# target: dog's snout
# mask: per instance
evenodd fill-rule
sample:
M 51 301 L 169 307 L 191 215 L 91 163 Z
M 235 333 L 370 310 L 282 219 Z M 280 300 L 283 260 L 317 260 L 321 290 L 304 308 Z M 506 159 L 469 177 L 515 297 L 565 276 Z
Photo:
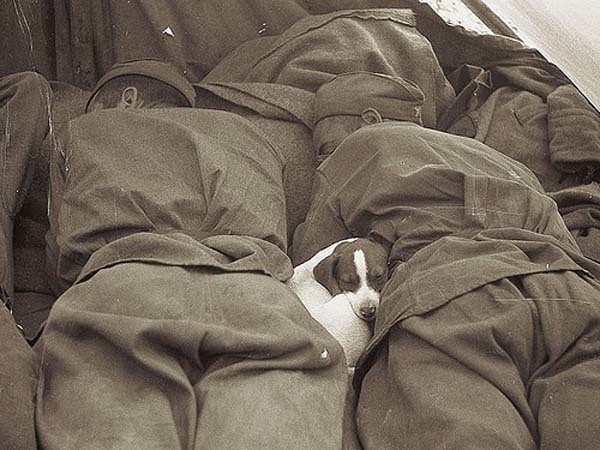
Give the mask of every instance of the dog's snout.
M 377 308 L 373 305 L 364 305 L 359 308 L 360 315 L 364 318 L 364 319 L 369 320 L 373 319 L 375 315 L 376 309 Z

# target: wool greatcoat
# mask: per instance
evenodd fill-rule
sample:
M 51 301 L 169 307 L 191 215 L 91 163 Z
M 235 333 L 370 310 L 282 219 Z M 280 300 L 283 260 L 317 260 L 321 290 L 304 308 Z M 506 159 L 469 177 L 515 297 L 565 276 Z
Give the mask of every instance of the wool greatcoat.
M 356 424 L 361 443 L 366 450 L 401 449 L 524 449 L 533 450 L 596 449 L 600 440 L 600 287 L 600 266 L 583 256 L 564 223 L 553 200 L 545 195 L 537 179 L 525 166 L 479 142 L 403 122 L 386 122 L 362 128 L 349 136 L 319 168 L 307 220 L 298 226 L 294 240 L 294 262 L 303 261 L 311 252 L 343 237 L 375 235 L 391 244 L 391 278 L 382 293 L 373 339 L 360 360 L 354 382 L 358 397 Z
M 71 121 L 63 159 L 52 168 L 51 231 L 48 237 L 50 259 L 66 288 L 53 307 L 38 346 L 42 361 L 35 417 L 40 444 L 46 449 L 290 449 L 339 449 L 342 445 L 342 426 L 347 380 L 346 362 L 340 345 L 307 311 L 283 281 L 290 277 L 293 269 L 285 250 L 287 244 L 283 174 L 284 165 L 280 153 L 246 120 L 229 112 L 186 108 L 134 111 L 107 110 L 86 114 Z

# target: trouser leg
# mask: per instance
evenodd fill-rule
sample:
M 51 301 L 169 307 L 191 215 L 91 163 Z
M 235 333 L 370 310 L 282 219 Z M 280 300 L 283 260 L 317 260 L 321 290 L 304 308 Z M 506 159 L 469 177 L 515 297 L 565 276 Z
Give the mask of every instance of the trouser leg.
M 592 450 L 598 449 L 600 441 L 600 352 L 595 358 L 580 362 L 573 366 L 544 377 L 535 381 L 531 392 L 539 412 L 540 450 L 561 450 L 565 449 Z
M 217 336 L 218 357 L 211 361 L 205 373 L 199 377 L 195 387 L 199 415 L 197 422 L 195 450 L 225 450 L 233 448 L 256 449 L 341 449 L 343 416 L 347 384 L 347 370 L 338 345 L 309 317 L 283 284 L 262 276 L 259 286 L 252 287 L 260 294 L 250 304 L 242 305 L 248 289 L 241 276 L 239 284 L 232 276 L 215 279 L 210 286 L 216 291 L 227 291 L 233 301 L 230 305 L 221 305 L 228 316 L 224 329 Z M 212 348 L 208 353 L 215 354 Z
M 357 410 L 357 424 L 360 438 L 365 450 L 407 449 L 416 450 L 489 450 L 506 449 L 535 450 L 536 446 L 528 429 L 512 403 L 496 386 L 466 365 L 419 338 L 396 327 L 390 334 L 375 363 L 364 379 Z
M 410 449 L 518 449 L 564 450 L 574 448 L 585 450 L 598 448 L 600 433 L 598 426 L 600 397 L 600 285 L 576 272 L 565 271 L 522 276 L 515 280 L 503 279 L 470 292 L 426 314 L 407 318 L 396 325 L 363 381 L 358 414 L 359 431 L 367 448 L 394 448 L 379 443 L 380 436 L 396 439 L 395 445 L 406 441 Z
M 51 92 L 48 82 L 41 76 L 32 72 L 26 72 L 6 76 L 0 79 L 0 275 L 0 284 L 10 295 L 14 295 L 13 226 L 14 219 L 24 200 L 35 166 L 35 160 L 51 125 L 50 117 Z
M 536 449 L 537 435 L 535 418 L 529 407 L 525 385 L 530 367 L 535 367 L 537 357 L 530 350 L 539 346 L 533 311 L 527 302 L 499 302 L 495 298 L 513 298 L 515 291 L 509 281 L 502 281 L 464 295 L 427 314 L 407 318 L 394 326 L 362 383 L 357 413 L 357 424 L 360 438 L 366 450 L 395 448 L 460 450 Z
M 594 280 L 584 281 L 574 273 L 569 272 L 564 275 L 564 279 L 557 288 L 542 294 L 548 300 L 538 302 L 539 315 L 545 326 L 545 345 L 548 350 L 547 360 L 536 372 L 532 378 L 530 389 L 530 403 L 538 419 L 541 450 L 561 450 L 565 449 L 594 450 L 600 448 L 600 286 Z M 530 287 L 525 281 L 525 285 L 534 297 L 541 297 L 539 290 L 549 291 L 552 286 L 551 277 L 546 276 L 546 281 Z
M 178 449 L 209 448 L 213 450 L 234 448 L 259 449 L 339 449 L 341 445 L 342 420 L 346 381 L 346 368 L 341 348 L 308 314 L 294 295 L 281 283 L 267 276 L 252 274 L 200 273 L 196 270 L 154 265 L 122 264 L 99 272 L 89 280 L 71 288 L 55 303 L 43 337 L 43 374 L 38 397 L 37 421 L 41 443 L 45 449 Z
M 15 450 L 31 450 L 36 448 L 36 440 L 34 426 L 34 402 L 37 379 L 37 366 L 33 351 L 26 342 L 7 309 L 0 305 L 0 447 Z

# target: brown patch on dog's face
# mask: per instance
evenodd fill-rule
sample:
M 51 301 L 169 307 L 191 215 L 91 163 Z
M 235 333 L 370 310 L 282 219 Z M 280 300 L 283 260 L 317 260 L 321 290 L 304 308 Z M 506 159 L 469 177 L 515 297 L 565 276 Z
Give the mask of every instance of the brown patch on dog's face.
M 388 252 L 380 245 L 366 239 L 364 245 L 369 248 L 364 250 L 367 263 L 367 276 L 369 284 L 372 288 L 380 293 L 388 279 Z
M 337 246 L 330 255 L 325 258 L 314 267 L 313 272 L 315 279 L 327 289 L 331 295 L 336 295 L 343 291 L 342 290 L 339 285 L 338 278 L 338 271 L 339 273 L 338 265 L 343 251 L 350 243 L 345 242 Z
M 360 286 L 361 281 L 360 276 L 356 270 L 355 265 L 355 256 L 356 248 L 352 248 L 341 252 L 338 259 L 338 263 L 336 267 L 335 277 L 342 292 L 355 292 Z

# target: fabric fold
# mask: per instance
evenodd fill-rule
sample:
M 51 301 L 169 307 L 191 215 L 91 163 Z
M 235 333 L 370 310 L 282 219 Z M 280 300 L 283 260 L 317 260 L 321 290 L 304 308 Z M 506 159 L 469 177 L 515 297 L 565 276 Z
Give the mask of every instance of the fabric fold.
M 560 168 L 564 173 L 578 173 L 588 177 L 600 170 L 600 117 L 574 85 L 565 85 L 559 87 L 548 96 L 548 133 L 550 158 L 553 164 Z
M 249 236 L 217 235 L 198 240 L 182 233 L 175 233 L 162 235 L 153 233 L 138 233 L 114 241 L 104 246 L 93 254 L 81 271 L 76 282 L 81 283 L 93 276 L 97 271 L 120 264 L 134 262 L 185 267 L 198 267 L 216 269 L 223 272 L 257 272 L 271 276 L 283 282 L 291 277 L 293 271 L 290 260 L 280 248 L 266 241 Z
M 206 83 L 202 82 L 194 84 L 195 90 L 205 90 L 233 104 L 253 110 L 265 118 L 302 123 L 311 129 L 313 122 L 312 103 L 313 93 L 293 87 L 271 83 L 250 82 L 246 83 L 241 82 L 220 82 Z

